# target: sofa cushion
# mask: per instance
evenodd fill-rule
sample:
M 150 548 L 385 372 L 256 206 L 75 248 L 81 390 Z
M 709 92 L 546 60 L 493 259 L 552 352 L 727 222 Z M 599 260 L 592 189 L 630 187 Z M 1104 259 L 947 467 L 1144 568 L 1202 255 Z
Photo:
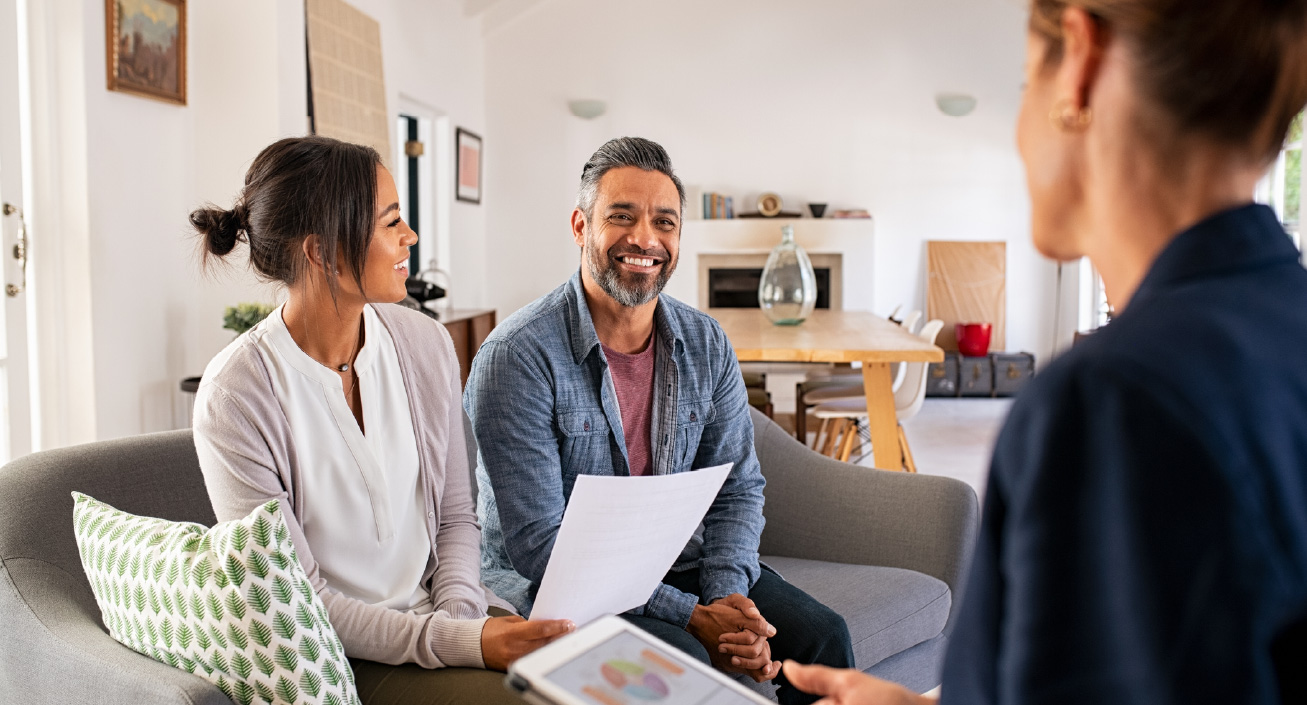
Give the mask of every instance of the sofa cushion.
M 75 534 L 85 571 L 111 636 L 132 649 L 211 681 L 235 702 L 358 704 L 352 672 L 325 608 L 299 565 L 279 503 L 274 500 L 256 508 L 249 516 L 205 529 L 199 525 L 130 515 L 80 493 L 73 493 Z
M 854 565 L 784 557 L 764 556 L 760 559 L 787 580 L 844 617 L 850 632 L 857 668 L 864 670 L 887 658 L 940 635 L 948 618 L 951 604 L 951 594 L 946 584 L 940 580 L 914 571 L 896 568 Z

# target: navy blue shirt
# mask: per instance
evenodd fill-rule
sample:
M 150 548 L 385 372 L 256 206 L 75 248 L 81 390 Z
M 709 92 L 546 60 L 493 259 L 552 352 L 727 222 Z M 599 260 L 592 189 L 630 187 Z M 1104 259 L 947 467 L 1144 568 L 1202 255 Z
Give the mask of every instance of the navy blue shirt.
M 1307 277 L 1295 249 L 1268 208 L 1250 205 L 1219 213 L 1177 236 L 1161 253 L 1122 315 L 1048 367 L 1016 402 L 994 452 L 979 541 L 944 667 L 943 703 L 1169 704 L 1301 702 L 1307 665 Z

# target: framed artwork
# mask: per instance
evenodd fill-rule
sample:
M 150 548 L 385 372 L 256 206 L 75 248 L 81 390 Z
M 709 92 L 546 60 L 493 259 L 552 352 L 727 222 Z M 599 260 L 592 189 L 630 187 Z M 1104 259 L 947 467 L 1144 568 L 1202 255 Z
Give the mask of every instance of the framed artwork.
M 187 66 L 186 0 L 106 0 L 106 52 L 107 86 L 109 90 L 128 92 L 182 105 L 187 103 L 186 84 Z
M 481 137 L 462 128 L 456 128 L 456 152 L 457 156 L 456 169 L 457 174 L 456 191 L 456 198 L 461 201 L 480 204 L 481 200 L 481 161 L 482 141 Z

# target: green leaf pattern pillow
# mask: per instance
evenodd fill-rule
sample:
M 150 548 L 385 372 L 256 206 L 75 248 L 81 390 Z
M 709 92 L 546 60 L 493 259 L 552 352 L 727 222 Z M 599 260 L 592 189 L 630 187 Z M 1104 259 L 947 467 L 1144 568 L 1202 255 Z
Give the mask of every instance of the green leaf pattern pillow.
M 277 500 L 263 504 L 243 519 L 222 523 L 208 530 L 199 525 L 131 515 L 75 491 L 74 523 L 81 559 L 106 625 L 115 639 L 138 652 L 210 680 L 238 705 L 262 702 L 290 705 L 359 705 L 353 674 L 326 611 L 300 566 Z

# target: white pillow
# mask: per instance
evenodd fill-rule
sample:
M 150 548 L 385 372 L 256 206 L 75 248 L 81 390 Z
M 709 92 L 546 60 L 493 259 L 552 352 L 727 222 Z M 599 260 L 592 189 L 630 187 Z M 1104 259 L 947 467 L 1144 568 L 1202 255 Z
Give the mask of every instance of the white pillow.
M 321 600 L 313 590 L 297 558 L 278 501 L 269 501 L 243 519 L 221 523 L 207 530 L 200 525 L 131 515 L 75 491 L 74 525 L 82 563 L 111 636 L 136 651 L 209 680 L 239 705 L 262 701 L 287 704 L 360 705 L 349 664 Z

